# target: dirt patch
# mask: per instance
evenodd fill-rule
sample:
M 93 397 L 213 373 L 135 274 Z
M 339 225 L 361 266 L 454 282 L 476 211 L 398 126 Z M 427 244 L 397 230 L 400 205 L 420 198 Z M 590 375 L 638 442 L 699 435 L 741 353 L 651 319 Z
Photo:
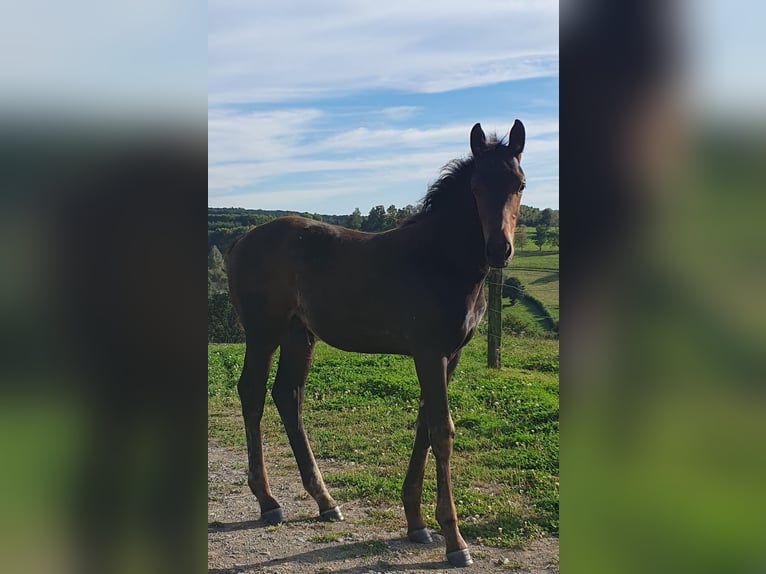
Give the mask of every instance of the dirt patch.
M 259 521 L 259 508 L 246 483 L 246 452 L 225 447 L 209 440 L 208 452 L 208 567 L 211 574 L 273 574 L 327 572 L 354 574 L 393 572 L 419 574 L 458 571 L 449 567 L 444 556 L 443 538 L 434 533 L 434 544 L 422 545 L 407 541 L 403 512 L 400 508 L 371 507 L 355 500 L 339 501 L 346 521 L 334 523 L 318 522 L 316 504 L 303 490 L 297 468 L 289 449 L 273 444 L 267 446 L 271 462 L 269 468 L 272 490 L 282 506 L 286 522 L 279 526 L 269 526 Z M 513 572 L 531 574 L 558 574 L 558 538 L 547 537 L 534 540 L 523 548 L 511 549 L 489 548 L 469 543 L 474 563 L 471 572 Z M 324 474 L 349 469 L 346 465 L 330 461 L 318 461 Z

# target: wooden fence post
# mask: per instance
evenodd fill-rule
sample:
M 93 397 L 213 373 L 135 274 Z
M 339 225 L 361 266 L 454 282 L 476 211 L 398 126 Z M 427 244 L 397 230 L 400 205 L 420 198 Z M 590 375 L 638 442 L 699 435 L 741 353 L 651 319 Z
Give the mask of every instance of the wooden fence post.
M 490 368 L 501 368 L 501 363 L 502 312 L 502 293 L 503 269 L 491 269 L 487 277 L 488 287 L 488 337 L 487 366 Z

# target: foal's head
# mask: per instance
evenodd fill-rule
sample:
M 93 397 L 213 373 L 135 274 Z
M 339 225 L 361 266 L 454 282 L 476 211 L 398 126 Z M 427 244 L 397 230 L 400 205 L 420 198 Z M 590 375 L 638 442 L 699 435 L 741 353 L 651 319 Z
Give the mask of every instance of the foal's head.
M 479 123 L 473 127 L 470 137 L 471 148 L 474 159 L 474 168 L 470 183 L 472 192 L 475 198 L 484 237 L 487 261 L 491 267 L 500 268 L 506 266 L 508 261 L 513 255 L 513 237 L 520 209 L 522 192 L 525 186 L 525 176 L 520 166 L 520 162 L 525 142 L 525 129 L 520 121 L 516 120 L 510 132 L 508 145 L 498 141 L 487 143 L 485 135 Z

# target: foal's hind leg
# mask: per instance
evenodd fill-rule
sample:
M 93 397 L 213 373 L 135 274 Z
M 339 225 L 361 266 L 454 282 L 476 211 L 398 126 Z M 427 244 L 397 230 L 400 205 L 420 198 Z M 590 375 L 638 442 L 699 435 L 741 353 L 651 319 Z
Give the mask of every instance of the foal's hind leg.
M 401 499 L 403 503 L 408 529 L 408 536 L 411 541 L 421 543 L 431 543 L 433 540 L 423 519 L 421 511 L 422 490 L 424 474 L 430 441 L 423 399 L 421 398 L 419 412 L 416 423 L 416 436 L 407 472 L 402 489 Z
M 244 366 L 238 385 L 245 427 L 248 453 L 248 485 L 259 502 L 262 518 L 268 522 L 275 524 L 282 522 L 282 513 L 278 503 L 271 494 L 264 464 L 260 423 L 263 415 L 267 381 L 275 347 L 274 345 L 266 345 L 250 339 L 247 344 Z
M 297 318 L 293 318 L 281 344 L 279 365 L 272 394 L 283 422 L 300 471 L 304 488 L 317 502 L 321 518 L 328 520 L 343 520 L 340 509 L 327 490 L 320 471 L 317 465 L 303 425 L 302 414 L 305 381 L 311 366 L 315 337 Z
M 408 529 L 408 536 L 411 541 L 421 543 L 429 543 L 433 541 L 423 519 L 421 510 L 422 492 L 424 474 L 428 452 L 431 443 L 428 428 L 428 422 L 424 407 L 425 403 L 421 394 L 420 407 L 416 423 L 416 436 L 407 472 L 403 485 L 401 498 L 403 503 Z M 447 382 L 449 382 L 460 358 L 461 352 L 459 349 L 447 365 Z

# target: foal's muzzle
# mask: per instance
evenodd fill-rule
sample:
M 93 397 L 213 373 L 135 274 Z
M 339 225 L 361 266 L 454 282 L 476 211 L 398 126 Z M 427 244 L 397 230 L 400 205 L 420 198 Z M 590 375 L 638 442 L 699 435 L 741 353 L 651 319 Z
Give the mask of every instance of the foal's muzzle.
M 506 267 L 508 262 L 513 257 L 513 246 L 504 238 L 488 242 L 486 248 L 486 255 L 489 266 L 495 268 L 501 268 Z

